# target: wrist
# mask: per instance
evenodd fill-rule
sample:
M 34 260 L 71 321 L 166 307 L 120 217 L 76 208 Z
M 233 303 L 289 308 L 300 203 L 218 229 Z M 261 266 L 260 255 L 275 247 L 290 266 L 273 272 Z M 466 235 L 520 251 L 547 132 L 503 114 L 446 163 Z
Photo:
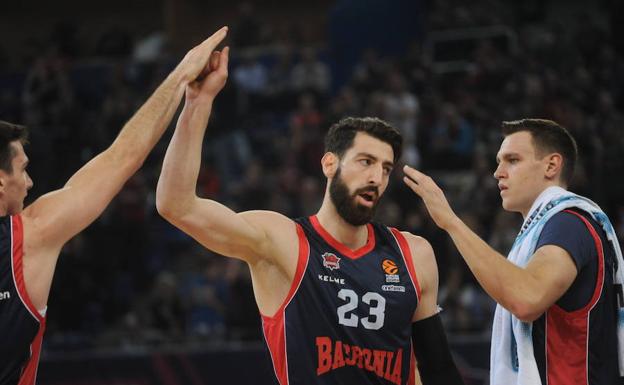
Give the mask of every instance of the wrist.
M 198 108 L 205 109 L 213 104 L 215 98 L 211 95 L 205 95 L 201 94 L 190 98 L 187 97 L 186 101 L 186 105 L 191 109 L 196 109 Z
M 448 221 L 446 225 L 443 229 L 444 230 L 449 233 L 451 233 L 459 229 L 463 223 L 459 217 L 455 215 L 453 215 L 453 217 Z
M 189 75 L 183 72 L 183 70 L 180 65 L 179 65 L 174 68 L 174 69 L 169 75 L 168 77 L 171 81 L 175 83 L 176 87 L 184 89 L 193 79 L 191 79 Z

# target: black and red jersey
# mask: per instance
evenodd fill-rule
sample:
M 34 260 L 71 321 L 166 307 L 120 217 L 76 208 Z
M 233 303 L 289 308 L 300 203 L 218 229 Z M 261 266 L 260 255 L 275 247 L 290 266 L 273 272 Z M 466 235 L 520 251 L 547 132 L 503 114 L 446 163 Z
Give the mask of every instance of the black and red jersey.
M 541 379 L 543 384 L 556 385 L 582 384 L 591 385 L 612 385 L 621 383 L 618 375 L 617 316 L 616 294 L 613 283 L 614 252 L 601 226 L 589 215 L 581 210 L 566 210 L 554 215 L 545 225 L 537 244 L 537 248 L 546 245 L 556 245 L 566 250 L 572 258 L 577 268 L 578 274 L 571 286 L 558 301 L 533 323 L 532 333 L 534 353 Z
M 23 244 L 23 228 L 20 216 L 6 216 L 0 218 L 0 385 L 31 385 L 35 384 L 41 346 L 45 325 L 45 319 L 32 304 L 26 290 L 22 270 Z
M 407 241 L 399 231 L 377 224 L 368 224 L 368 242 L 355 252 L 337 241 L 321 226 L 316 216 L 296 220 L 299 243 L 299 253 L 296 273 L 288 297 L 273 317 L 262 315 L 263 329 L 279 385 L 332 384 L 371 384 L 396 385 L 413 384 L 415 372 L 411 341 L 412 318 L 419 301 L 420 291 Z

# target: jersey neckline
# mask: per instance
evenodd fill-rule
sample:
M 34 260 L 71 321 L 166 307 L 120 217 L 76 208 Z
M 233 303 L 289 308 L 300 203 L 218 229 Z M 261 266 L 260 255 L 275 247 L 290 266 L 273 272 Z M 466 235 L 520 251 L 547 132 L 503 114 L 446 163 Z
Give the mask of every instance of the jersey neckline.
M 351 259 L 356 259 L 361 257 L 373 250 L 375 246 L 375 235 L 372 224 L 368 223 L 367 226 L 368 235 L 366 244 L 355 250 L 353 250 L 334 238 L 320 223 L 316 215 L 308 217 L 313 227 L 316 231 L 324 240 L 326 242 L 338 252 Z

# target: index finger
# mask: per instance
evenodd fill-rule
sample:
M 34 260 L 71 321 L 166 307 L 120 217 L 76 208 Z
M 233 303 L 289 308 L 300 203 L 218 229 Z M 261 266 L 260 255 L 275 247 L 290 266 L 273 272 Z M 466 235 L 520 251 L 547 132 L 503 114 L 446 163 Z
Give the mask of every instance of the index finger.
M 221 43 L 226 36 L 228 31 L 228 27 L 224 26 L 214 33 L 209 37 L 202 42 L 199 46 L 202 50 L 205 50 L 210 53 L 217 47 L 217 45 Z
M 219 57 L 219 69 L 227 72 L 228 68 L 229 56 L 229 48 L 230 47 L 226 46 L 221 53 Z
M 426 177 L 427 176 L 423 173 L 407 165 L 403 166 L 403 170 L 407 177 L 408 177 L 417 183 L 420 183 L 424 177 Z

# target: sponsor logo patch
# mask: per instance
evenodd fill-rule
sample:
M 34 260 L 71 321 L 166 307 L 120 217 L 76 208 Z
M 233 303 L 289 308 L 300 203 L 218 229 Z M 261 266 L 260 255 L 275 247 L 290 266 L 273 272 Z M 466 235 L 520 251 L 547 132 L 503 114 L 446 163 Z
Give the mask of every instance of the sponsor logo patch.
M 383 291 L 394 292 L 405 292 L 405 290 L 406 290 L 404 286 L 392 285 L 382 285 L 382 287 L 381 287 Z
M 382 263 L 382 268 L 385 273 L 385 274 L 392 275 L 396 275 L 398 272 L 398 267 L 395 262 L 389 259 L 384 259 Z
M 345 283 L 345 279 L 343 278 L 338 278 L 327 275 L 318 274 L 318 279 L 321 281 L 335 283 L 342 285 L 346 284 Z
M 398 273 L 399 269 L 397 265 L 393 260 L 389 259 L 384 259 L 382 263 L 382 270 L 384 271 L 387 283 L 399 283 L 400 279 Z
M 335 254 L 327 252 L 322 255 L 323 261 L 323 266 L 331 270 L 335 270 L 340 268 L 340 260 L 341 258 L 336 256 Z
M 386 275 L 386 282 L 389 283 L 399 283 L 400 281 L 399 275 Z

